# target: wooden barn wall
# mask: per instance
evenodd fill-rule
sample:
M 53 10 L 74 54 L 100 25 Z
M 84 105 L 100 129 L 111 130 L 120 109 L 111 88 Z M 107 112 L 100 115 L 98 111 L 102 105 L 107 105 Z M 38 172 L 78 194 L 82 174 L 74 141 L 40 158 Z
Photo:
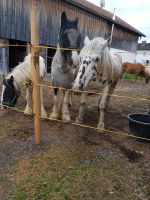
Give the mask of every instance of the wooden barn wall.
M 121 28 L 120 30 L 117 26 L 115 26 L 113 34 L 112 45 L 113 48 L 122 49 L 127 51 L 136 52 L 138 43 L 138 36 L 132 33 L 128 32 L 125 29 L 124 32 Z
M 38 4 L 39 16 L 39 34 L 40 44 L 55 46 L 57 45 L 59 27 L 60 23 L 60 15 L 62 11 L 66 11 L 68 18 L 73 19 L 77 17 L 79 18 L 79 28 L 81 32 L 83 39 L 86 34 L 91 38 L 95 36 L 100 36 L 106 38 L 110 35 L 111 28 L 111 24 L 107 20 L 100 18 L 97 16 L 87 12 L 84 10 L 71 5 L 63 1 L 57 0 L 37 0 Z M 29 42 L 30 40 L 29 12 L 31 0 L 0 0 L 0 37 L 14 39 Z M 126 30 L 115 26 L 113 41 L 112 42 L 112 47 L 124 50 L 135 51 L 137 46 L 138 36 L 134 34 L 130 33 Z

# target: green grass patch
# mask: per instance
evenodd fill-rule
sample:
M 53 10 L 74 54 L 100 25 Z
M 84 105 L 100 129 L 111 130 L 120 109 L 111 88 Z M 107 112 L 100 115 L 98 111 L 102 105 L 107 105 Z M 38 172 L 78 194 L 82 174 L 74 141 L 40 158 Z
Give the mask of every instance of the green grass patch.
M 125 79 L 132 80 L 136 80 L 136 75 L 135 74 L 125 73 L 124 76 Z M 145 78 L 138 76 L 137 80 L 145 80 Z

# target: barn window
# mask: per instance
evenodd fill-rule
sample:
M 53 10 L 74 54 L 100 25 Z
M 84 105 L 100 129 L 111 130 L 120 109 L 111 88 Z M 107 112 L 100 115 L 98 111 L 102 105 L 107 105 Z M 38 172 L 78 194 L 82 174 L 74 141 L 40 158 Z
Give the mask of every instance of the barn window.
M 24 58 L 27 54 L 27 50 L 26 46 L 10 46 L 9 49 L 9 71 L 10 71 L 21 62 L 25 59 Z M 14 40 L 9 40 L 9 44 L 12 45 L 26 45 L 27 43 L 22 41 Z

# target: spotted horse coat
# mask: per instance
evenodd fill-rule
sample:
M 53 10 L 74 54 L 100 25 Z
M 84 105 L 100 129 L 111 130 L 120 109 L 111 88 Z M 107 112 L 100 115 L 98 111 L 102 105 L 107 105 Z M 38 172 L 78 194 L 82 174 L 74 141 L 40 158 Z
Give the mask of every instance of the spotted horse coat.
M 84 46 L 79 55 L 80 61 L 79 66 L 79 70 L 76 78 L 74 82 L 73 88 L 77 90 L 84 90 L 88 89 L 89 83 L 94 80 L 98 82 L 100 93 L 101 91 L 99 107 L 100 111 L 98 127 L 99 131 L 103 131 L 104 129 L 104 112 L 107 105 L 119 79 L 121 75 L 121 58 L 111 52 L 110 51 L 108 47 L 109 41 L 110 40 L 104 40 L 103 38 L 97 37 L 90 41 L 88 37 L 86 37 L 84 41 L 85 46 Z M 84 115 L 85 105 L 87 93 L 82 93 L 81 96 L 79 112 L 77 117 L 76 120 L 77 123 L 82 123 Z

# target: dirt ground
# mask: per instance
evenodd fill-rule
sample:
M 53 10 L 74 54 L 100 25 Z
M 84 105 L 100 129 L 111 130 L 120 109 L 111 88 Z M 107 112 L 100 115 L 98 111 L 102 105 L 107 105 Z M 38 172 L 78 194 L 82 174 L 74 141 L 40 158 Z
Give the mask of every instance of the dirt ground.
M 0 110 L 0 199 L 4 200 L 9 199 L 21 200 L 28 199 L 46 200 L 53 199 L 98 200 L 103 199 L 109 200 L 146 199 L 150 199 L 150 143 L 141 142 L 129 137 L 106 132 L 102 134 L 91 129 L 78 127 L 71 124 L 65 124 L 58 122 L 46 120 L 42 120 L 42 144 L 37 147 L 34 143 L 34 130 L 33 117 L 11 110 Z M 127 114 L 132 113 L 145 112 L 150 106 L 149 102 L 138 100 L 112 97 L 108 108 L 106 112 L 105 119 L 106 129 L 127 133 L 128 131 L 128 123 Z M 150 98 L 150 83 L 146 85 L 144 82 L 131 80 L 120 80 L 115 90 L 114 94 L 129 96 L 140 98 Z M 98 95 L 88 95 L 87 106 L 84 120 L 84 124 L 96 127 L 98 122 L 98 111 L 97 107 L 98 99 Z M 52 90 L 49 88 L 44 88 L 44 102 L 48 116 L 50 114 L 53 104 L 52 97 Z M 78 111 L 80 94 L 75 94 L 73 97 L 73 104 L 70 110 L 73 123 Z M 22 110 L 25 108 L 25 89 L 23 85 L 22 95 L 19 100 L 16 107 Z M 47 81 L 50 79 L 47 76 Z

